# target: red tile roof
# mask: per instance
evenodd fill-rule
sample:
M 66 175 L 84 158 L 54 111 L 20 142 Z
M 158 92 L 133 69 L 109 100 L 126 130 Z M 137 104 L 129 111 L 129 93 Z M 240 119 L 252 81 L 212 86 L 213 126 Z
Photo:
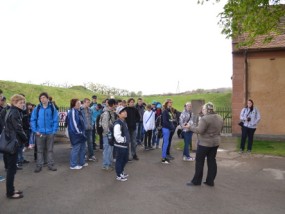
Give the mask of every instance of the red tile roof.
M 270 43 L 265 43 L 263 42 L 266 36 L 259 36 L 255 39 L 255 43 L 253 45 L 249 46 L 245 46 L 238 48 L 234 47 L 235 51 L 248 50 L 254 50 L 273 49 L 285 49 L 285 17 L 282 17 L 279 24 L 279 30 L 281 30 L 281 35 L 272 34 L 273 38 Z M 241 36 L 237 39 L 233 40 L 233 45 L 236 45 L 239 41 L 243 41 L 245 39 L 246 35 L 242 35 L 244 36 Z

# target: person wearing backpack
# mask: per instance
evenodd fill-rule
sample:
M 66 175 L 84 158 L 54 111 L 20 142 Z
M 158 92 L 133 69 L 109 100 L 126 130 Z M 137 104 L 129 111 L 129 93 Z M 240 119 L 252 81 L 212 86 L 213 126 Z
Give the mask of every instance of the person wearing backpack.
M 113 126 L 114 122 L 115 122 L 116 118 L 114 111 L 116 101 L 114 99 L 110 99 L 106 102 L 108 102 L 108 104 L 105 108 L 105 110 L 100 117 L 100 121 L 99 124 L 103 129 L 102 136 L 103 134 L 103 163 L 102 170 L 112 170 L 113 168 L 112 166 L 113 156 L 112 154 L 113 146 L 109 144 L 108 134 L 110 134 L 110 126 Z
M 55 108 L 53 104 L 48 101 L 48 93 L 44 92 L 39 95 L 40 104 L 33 110 L 31 118 L 31 127 L 33 132 L 36 133 L 37 156 L 37 160 L 36 169 L 33 171 L 36 173 L 41 172 L 44 162 L 43 154 L 45 146 L 47 149 L 47 153 L 48 169 L 52 171 L 56 171 L 57 169 L 55 166 L 53 154 L 54 140 L 54 136 L 58 129 L 58 112 Z
M 125 120 L 127 116 L 126 108 L 122 106 L 118 106 L 116 109 L 116 114 L 117 114 L 119 118 L 115 121 L 113 130 L 113 134 L 115 139 L 114 145 L 116 149 L 116 162 L 115 166 L 116 172 L 117 177 L 115 178 L 119 181 L 126 181 L 129 175 L 124 172 L 125 165 L 127 164 L 128 160 L 128 146 L 130 142 L 130 137 L 127 125 Z
M 86 98 L 83 101 L 83 106 L 81 107 L 81 111 L 84 119 L 85 127 L 85 135 L 87 139 L 88 156 L 88 160 L 91 161 L 96 161 L 96 160 L 93 149 L 92 134 L 92 128 L 93 130 L 92 121 L 92 112 L 89 106 L 90 106 L 90 99 Z
M 102 150 L 103 150 L 103 135 L 102 137 L 103 130 L 101 126 L 99 125 L 100 117 L 103 111 L 102 110 L 102 105 L 100 104 L 96 104 L 98 105 L 94 105 L 91 107 L 92 115 L 92 121 L 93 127 L 92 134 L 93 146 L 94 144 L 96 148 L 95 139 L 96 141 L 96 131 L 99 137 L 99 149 Z

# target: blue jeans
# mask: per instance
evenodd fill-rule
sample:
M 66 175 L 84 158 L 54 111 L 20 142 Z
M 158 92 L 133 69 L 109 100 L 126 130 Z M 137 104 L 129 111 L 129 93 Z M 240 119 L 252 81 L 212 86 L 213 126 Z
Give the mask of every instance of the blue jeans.
M 80 142 L 82 143 L 78 143 L 73 145 L 72 146 L 70 161 L 70 166 L 73 167 L 78 166 L 76 165 L 83 166 L 85 163 L 85 154 L 86 146 L 85 142 Z
M 154 146 L 155 145 L 159 145 L 160 138 L 158 137 L 157 133 L 157 129 L 156 127 L 153 131 L 152 140 L 152 145 Z
M 85 130 L 85 134 L 87 138 L 88 155 L 89 159 L 90 158 L 93 156 L 94 156 L 93 146 L 92 135 L 92 130 Z
M 162 128 L 163 136 L 163 140 L 162 153 L 162 157 L 163 159 L 166 158 L 167 154 L 167 149 L 169 144 L 170 130 L 166 128 Z
M 17 161 L 18 163 L 22 163 L 24 160 L 23 152 L 24 144 L 19 143 L 21 144 L 18 146 L 18 154 Z
M 183 132 L 184 140 L 184 145 L 183 156 L 190 157 L 189 146 L 191 147 L 192 143 L 192 138 L 193 132 L 189 131 L 187 132 Z
M 136 126 L 136 133 L 137 131 L 136 139 L 139 144 L 141 144 L 143 140 L 143 136 L 144 132 L 143 124 L 142 122 L 138 122 Z
M 125 148 L 116 147 L 116 162 L 115 167 L 117 176 L 119 176 L 124 172 L 124 168 L 128 161 L 128 150 L 129 149 Z
M 113 147 L 109 145 L 109 143 L 107 135 L 105 135 L 107 134 L 103 135 L 103 167 L 109 167 L 112 165 L 113 155 L 113 151 L 112 153 Z

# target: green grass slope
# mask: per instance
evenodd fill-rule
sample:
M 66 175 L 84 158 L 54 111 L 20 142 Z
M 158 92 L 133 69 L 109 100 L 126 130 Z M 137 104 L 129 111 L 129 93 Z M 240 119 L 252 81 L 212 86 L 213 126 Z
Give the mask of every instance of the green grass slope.
M 182 95 L 162 96 L 148 96 L 144 97 L 144 99 L 146 103 L 150 103 L 154 100 L 159 102 L 164 103 L 167 98 L 171 98 L 173 101 L 173 106 L 177 109 L 181 111 L 182 110 L 185 103 L 192 100 L 205 100 L 205 102 L 207 102 L 211 101 L 217 107 L 231 107 L 231 93 L 209 93 L 205 94 L 190 94 Z
M 15 82 L 5 81 L 0 80 L 0 89 L 2 89 L 3 93 L 7 98 L 9 103 L 9 101 L 11 96 L 14 94 L 23 93 L 26 97 L 27 101 L 35 104 L 39 104 L 38 97 L 41 92 L 46 92 L 51 96 L 52 96 L 54 101 L 56 101 L 57 106 L 69 106 L 70 99 L 75 98 L 83 99 L 83 98 L 87 97 L 91 98 L 91 97 L 94 93 L 91 91 L 82 87 L 66 88 L 54 87 L 38 85 L 22 83 Z
M 8 100 L 14 94 L 21 93 L 26 95 L 27 101 L 36 104 L 39 102 L 38 97 L 41 92 L 47 92 L 56 102 L 58 106 L 67 107 L 69 106 L 70 99 L 75 98 L 83 99 L 86 97 L 91 98 L 94 93 L 87 89 L 82 86 L 75 86 L 71 88 L 65 88 L 46 86 L 31 84 L 14 82 L 8 81 L 4 81 L 0 80 L 0 87 L 3 91 Z M 188 101 L 199 99 L 205 100 L 205 102 L 210 101 L 214 103 L 216 107 L 231 107 L 231 93 L 208 93 L 206 94 L 198 94 L 162 96 L 143 96 L 144 101 L 147 103 L 152 103 L 153 100 L 163 103 L 167 98 L 171 98 L 173 101 L 173 106 L 179 110 L 183 110 L 183 105 Z M 108 97 L 105 95 L 96 94 L 98 97 L 98 101 L 101 102 Z M 124 99 L 128 99 L 126 96 Z

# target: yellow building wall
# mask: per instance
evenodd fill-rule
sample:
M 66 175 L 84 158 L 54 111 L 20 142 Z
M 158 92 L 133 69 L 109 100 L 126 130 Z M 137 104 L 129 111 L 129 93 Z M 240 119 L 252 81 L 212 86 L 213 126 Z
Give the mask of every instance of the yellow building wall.
M 259 110 L 261 114 L 261 120 L 256 130 L 256 134 L 267 135 L 285 135 L 285 54 L 275 54 L 263 54 L 250 55 L 248 58 L 248 97 L 254 101 L 255 105 Z

